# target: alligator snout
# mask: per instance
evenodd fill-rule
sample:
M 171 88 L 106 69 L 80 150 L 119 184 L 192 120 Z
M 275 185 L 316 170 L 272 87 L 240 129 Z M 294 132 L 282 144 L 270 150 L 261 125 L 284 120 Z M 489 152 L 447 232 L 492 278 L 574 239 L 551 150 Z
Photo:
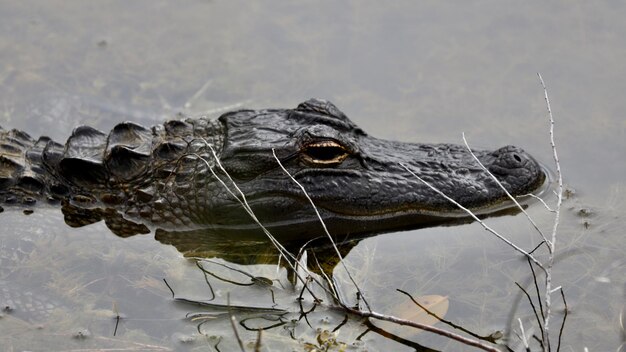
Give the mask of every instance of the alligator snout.
M 509 145 L 493 151 L 490 156 L 494 158 L 492 162 L 487 165 L 487 169 L 501 181 L 509 191 L 514 193 L 514 195 L 520 195 L 536 189 L 537 185 L 542 183 L 545 177 L 539 163 L 531 156 L 522 149 L 518 147 Z
M 512 169 L 521 168 L 525 167 L 529 163 L 536 163 L 534 159 L 522 149 L 515 146 L 510 145 L 501 148 L 493 152 L 492 154 L 496 159 L 494 166 L 498 167 L 502 167 L 506 169 Z

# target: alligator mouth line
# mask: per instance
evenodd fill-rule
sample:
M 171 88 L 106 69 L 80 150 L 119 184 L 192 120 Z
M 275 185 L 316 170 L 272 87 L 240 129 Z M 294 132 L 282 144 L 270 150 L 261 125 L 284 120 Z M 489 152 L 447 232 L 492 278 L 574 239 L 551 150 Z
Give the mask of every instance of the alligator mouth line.
M 323 202 L 312 200 L 316 208 L 321 209 L 331 214 L 326 218 L 341 218 L 346 220 L 365 221 L 382 221 L 398 217 L 415 216 L 426 216 L 443 219 L 448 218 L 458 219 L 470 216 L 467 212 L 450 202 L 450 208 L 430 207 L 421 205 L 417 206 L 410 203 L 403 203 L 390 207 L 378 209 L 368 209 L 361 212 L 356 208 L 337 206 L 329 202 Z M 525 209 L 534 202 L 535 198 L 545 195 L 549 190 L 553 180 L 553 176 L 551 170 L 540 164 L 544 177 L 540 180 L 542 184 L 536 187 L 530 184 L 529 188 L 534 188 L 533 192 L 515 197 L 516 201 Z M 504 195 L 481 206 L 471 206 L 465 207 L 475 215 L 480 216 L 515 209 L 518 207 L 508 196 Z M 280 191 L 280 196 L 306 203 L 310 207 L 309 201 L 300 193 L 295 193 Z M 265 223 L 260 219 L 264 226 L 283 226 L 301 224 L 303 219 L 269 222 Z M 247 196 L 247 201 L 251 207 L 256 203 L 262 206 L 265 192 Z M 250 225 L 233 225 L 232 228 L 255 228 L 256 224 Z M 319 222 L 318 217 L 313 217 L 314 213 L 311 208 L 312 222 Z M 272 194 L 276 197 L 277 193 Z

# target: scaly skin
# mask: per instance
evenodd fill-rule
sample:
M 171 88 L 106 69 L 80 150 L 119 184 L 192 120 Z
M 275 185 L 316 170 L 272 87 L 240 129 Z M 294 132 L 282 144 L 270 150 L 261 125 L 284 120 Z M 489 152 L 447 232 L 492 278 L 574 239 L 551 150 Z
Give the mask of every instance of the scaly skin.
M 102 220 L 118 235 L 126 236 L 156 228 L 172 231 L 203 230 L 231 234 L 259 233 L 259 229 L 242 207 L 213 175 L 209 167 L 232 188 L 227 176 L 218 168 L 211 147 L 230 176 L 241 189 L 257 217 L 275 236 L 292 239 L 312 237 L 320 234 L 321 226 L 310 205 L 297 185 L 281 170 L 272 153 L 273 148 L 283 165 L 306 188 L 333 235 L 355 235 L 424 226 L 445 221 L 453 221 L 464 215 L 453 205 L 407 172 L 400 164 L 404 164 L 421 177 L 463 205 L 482 213 L 488 213 L 508 202 L 505 193 L 476 163 L 464 147 L 447 144 L 414 144 L 377 139 L 365 133 L 332 104 L 324 100 L 310 99 L 294 109 L 244 110 L 227 113 L 213 121 L 202 118 L 168 122 L 148 129 L 129 122 L 117 125 L 108 135 L 86 126 L 76 128 L 64 146 L 43 137 L 35 140 L 23 132 L 0 130 L 0 202 L 30 206 L 37 202 L 61 203 L 68 225 L 80 226 Z M 508 146 L 492 151 L 474 151 L 478 158 L 502 183 L 511 194 L 518 196 L 532 192 L 543 184 L 545 177 L 541 167 L 533 158 L 517 147 Z

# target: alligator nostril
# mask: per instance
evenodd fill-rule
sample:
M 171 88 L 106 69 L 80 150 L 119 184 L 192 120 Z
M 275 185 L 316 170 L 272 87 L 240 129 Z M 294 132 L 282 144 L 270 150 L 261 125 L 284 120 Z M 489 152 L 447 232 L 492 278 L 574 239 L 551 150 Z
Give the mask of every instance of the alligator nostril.
M 521 162 L 522 161 L 521 157 L 517 154 L 513 154 L 513 158 L 518 162 Z

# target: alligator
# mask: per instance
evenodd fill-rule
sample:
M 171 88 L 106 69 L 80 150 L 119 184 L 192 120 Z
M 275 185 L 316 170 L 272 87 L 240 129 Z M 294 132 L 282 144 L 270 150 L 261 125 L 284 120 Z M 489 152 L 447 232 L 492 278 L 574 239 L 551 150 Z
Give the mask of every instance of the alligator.
M 406 168 L 462 205 L 479 213 L 486 214 L 511 205 L 506 193 L 477 163 L 464 146 L 449 144 L 417 144 L 378 139 L 367 134 L 332 103 L 318 99 L 310 99 L 291 109 L 240 110 L 226 113 L 213 121 L 205 117 L 172 120 L 149 128 L 130 122 L 119 123 L 107 134 L 88 126 L 77 126 L 63 146 L 47 137 L 35 139 L 20 130 L 0 130 L 0 204 L 20 206 L 29 211 L 37 204 L 60 204 L 66 221 L 70 226 L 82 226 L 103 220 L 114 233 L 124 237 L 161 228 L 166 231 L 205 230 L 226 234 L 260 233 L 259 227 L 241 205 L 239 192 L 230 193 L 236 183 L 258 220 L 278 238 L 309 238 L 320 235 L 322 227 L 305 194 L 284 171 L 282 166 L 305 188 L 331 233 L 338 235 L 355 235 L 426 226 L 454 221 L 465 216 L 464 212 L 408 172 Z M 518 147 L 507 146 L 494 150 L 477 150 L 473 153 L 513 196 L 520 196 L 536 191 L 546 180 L 544 170 L 534 158 Z

